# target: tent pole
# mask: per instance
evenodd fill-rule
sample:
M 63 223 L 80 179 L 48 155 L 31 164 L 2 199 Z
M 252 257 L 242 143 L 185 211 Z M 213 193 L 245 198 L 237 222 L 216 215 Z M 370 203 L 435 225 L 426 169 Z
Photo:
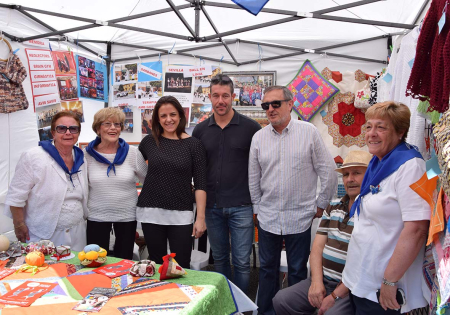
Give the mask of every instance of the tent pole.
M 419 21 L 419 19 L 422 14 L 426 8 L 429 2 L 429 0 L 424 0 L 424 1 L 416 16 L 414 20 L 414 23 L 413 24 L 417 25 Z
M 18 6 L 15 6 L 17 10 L 22 9 L 26 11 L 29 11 L 37 13 L 59 17 L 64 18 L 80 21 L 89 23 L 94 24 L 96 23 L 96 20 L 70 15 L 59 13 L 48 11 L 33 8 L 22 6 L 16 5 Z
M 212 58 L 200 55 L 196 55 L 196 57 L 200 57 L 205 60 L 213 61 L 219 63 L 224 63 L 234 65 L 236 64 L 233 62 L 228 61 L 224 60 L 221 61 L 220 59 Z M 140 56 L 141 59 L 145 58 L 158 57 L 159 55 L 163 56 L 169 54 L 166 52 L 167 53 L 156 54 L 144 55 Z M 120 62 L 124 61 L 133 60 L 137 59 L 137 57 L 127 57 L 129 58 L 124 58 L 113 60 L 116 62 Z M 192 57 L 192 55 L 187 53 L 179 52 L 178 50 L 177 55 L 179 55 L 188 57 Z
M 63 35 L 64 33 L 68 33 L 78 31 L 92 28 L 101 26 L 102 25 L 92 24 L 88 24 L 90 25 L 86 25 L 73 28 L 56 31 L 53 31 L 51 32 L 38 35 L 26 37 L 21 38 L 20 41 L 26 41 L 41 38 L 58 35 Z
M 390 27 L 397 28 L 412 29 L 416 26 L 412 24 L 408 24 L 396 23 L 379 21 L 362 19 L 351 18 L 327 15 L 318 15 L 314 14 L 313 18 L 327 20 L 344 22 L 360 24 L 372 25 Z
M 216 34 L 220 33 L 219 32 L 209 15 L 206 10 L 202 5 L 201 8 L 201 9 L 203 13 L 207 19 L 209 23 L 212 27 Z M 238 65 L 239 67 L 239 63 L 234 56 L 228 46 L 227 43 L 220 38 L 225 48 L 230 56 L 233 60 L 237 67 Z
M 195 14 L 195 38 L 197 42 L 200 35 L 200 9 L 201 5 L 199 0 L 195 0 L 195 10 L 194 8 Z
M 194 40 L 196 39 L 196 33 L 190 26 L 183 16 L 179 11 L 171 0 L 166 0 L 166 1 L 178 17 L 187 29 L 191 34 L 193 38 L 191 39 Z
M 180 39 L 188 41 L 191 39 L 187 36 L 183 36 L 175 34 L 158 31 L 140 28 L 127 25 L 118 24 L 114 23 L 109 23 L 108 26 L 124 29 L 140 32 L 147 33 L 155 35 L 163 36 L 173 38 Z
M 108 42 L 107 45 L 107 56 L 106 61 L 108 85 L 109 87 L 111 80 L 111 58 L 112 47 L 111 42 Z M 109 102 L 108 101 L 104 103 L 104 107 L 107 108 L 109 104 L 108 104 Z

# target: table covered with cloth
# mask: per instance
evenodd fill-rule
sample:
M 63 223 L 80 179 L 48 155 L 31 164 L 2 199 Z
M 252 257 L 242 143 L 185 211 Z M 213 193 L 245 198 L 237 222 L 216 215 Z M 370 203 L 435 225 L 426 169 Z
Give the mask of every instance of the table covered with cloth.
M 112 279 L 92 271 L 96 268 L 82 268 L 75 252 L 75 258 L 54 263 L 46 256 L 46 262 L 50 262 L 49 268 L 34 274 L 24 272 L 14 273 L 0 280 L 0 296 L 27 281 L 58 283 L 55 288 L 40 298 L 28 307 L 19 307 L 0 304 L 0 315 L 73 314 L 82 314 L 84 313 L 71 309 L 95 287 L 116 288 L 117 292 L 100 310 L 99 314 L 146 314 L 156 310 L 159 314 L 232 314 L 238 311 L 228 280 L 220 273 L 190 270 L 186 270 L 188 274 L 180 278 L 165 280 L 159 283 L 159 275 L 157 271 L 154 276 L 145 279 L 133 277 L 128 274 Z M 121 258 L 107 257 L 107 261 L 103 266 L 121 261 Z

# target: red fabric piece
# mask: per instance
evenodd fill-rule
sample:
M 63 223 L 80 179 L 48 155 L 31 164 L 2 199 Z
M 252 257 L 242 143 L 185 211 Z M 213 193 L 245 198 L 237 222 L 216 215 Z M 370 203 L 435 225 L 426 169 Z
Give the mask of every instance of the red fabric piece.
M 441 113 L 445 112 L 449 108 L 450 78 L 450 22 L 450 7 L 446 11 L 446 22 L 441 32 L 438 31 L 438 23 L 442 15 L 446 0 L 433 0 L 422 27 L 418 40 L 415 59 L 409 80 L 407 85 L 406 96 L 411 96 L 414 98 L 424 100 L 429 96 L 430 108 Z
M 342 80 L 342 73 L 341 73 L 338 71 L 333 71 L 331 72 L 332 74 L 332 79 L 337 83 L 341 82 Z
M 348 105 L 344 102 L 338 103 L 338 111 L 333 116 L 333 122 L 339 125 L 339 131 L 342 136 L 349 135 L 355 137 L 361 134 L 361 128 L 363 124 L 364 126 L 365 120 L 365 116 L 360 109 L 355 108 L 353 104 Z

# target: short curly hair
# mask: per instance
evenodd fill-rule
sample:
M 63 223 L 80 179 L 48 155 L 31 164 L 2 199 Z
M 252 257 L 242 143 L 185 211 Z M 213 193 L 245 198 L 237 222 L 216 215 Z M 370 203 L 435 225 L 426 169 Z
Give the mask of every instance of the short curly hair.
M 410 125 L 410 121 L 411 113 L 409 108 L 405 105 L 401 103 L 392 101 L 387 101 L 378 103 L 368 108 L 365 114 L 366 121 L 373 118 L 389 119 L 393 125 L 397 133 L 404 133 L 401 140 L 404 141 L 406 140 Z
M 113 118 L 113 120 L 116 120 L 121 123 L 121 131 L 125 130 L 124 129 L 125 114 L 119 108 L 115 107 L 107 107 L 109 108 L 104 108 L 99 110 L 94 116 L 94 120 L 92 126 L 93 131 L 97 134 L 100 129 L 101 124 L 107 120 L 111 118 Z

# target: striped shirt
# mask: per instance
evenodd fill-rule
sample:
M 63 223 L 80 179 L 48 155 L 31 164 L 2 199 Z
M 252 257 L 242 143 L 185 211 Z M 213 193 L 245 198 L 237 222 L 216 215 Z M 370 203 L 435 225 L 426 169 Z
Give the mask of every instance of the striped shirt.
M 307 230 L 311 226 L 312 220 L 317 211 L 316 207 L 326 208 L 336 190 L 337 184 L 337 175 L 334 170 L 336 166 L 332 157 L 326 147 L 315 126 L 307 122 L 291 119 L 288 125 L 280 134 L 270 125 L 257 132 L 252 139 L 249 161 L 249 186 L 254 212 L 257 216 L 261 228 L 268 232 L 279 235 L 285 235 L 301 233 Z M 317 182 L 319 176 L 321 184 L 320 193 L 316 199 Z
M 338 204 L 330 205 L 325 209 L 319 226 L 316 234 L 328 236 L 322 255 L 323 273 L 326 279 L 339 282 L 341 279 L 347 256 L 348 247 L 354 225 L 354 217 L 349 218 L 349 211 L 348 207 L 349 203 L 349 196 L 345 195 Z

